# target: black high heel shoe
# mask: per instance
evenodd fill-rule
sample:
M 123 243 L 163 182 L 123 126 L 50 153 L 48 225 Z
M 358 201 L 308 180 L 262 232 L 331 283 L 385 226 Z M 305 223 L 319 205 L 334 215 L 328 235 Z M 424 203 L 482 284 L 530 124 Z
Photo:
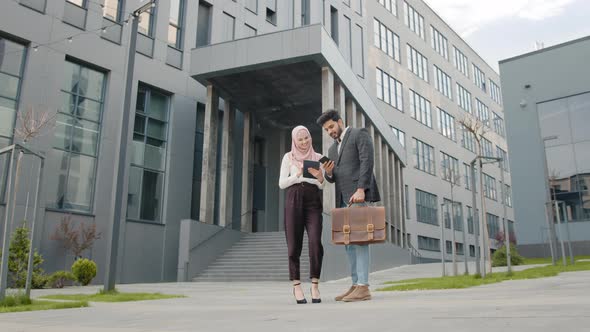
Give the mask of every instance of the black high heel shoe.
M 293 284 L 293 296 L 294 296 L 297 303 L 298 304 L 305 304 L 307 303 L 307 299 L 306 301 L 305 296 L 302 300 L 298 300 L 295 295 L 295 287 L 301 285 L 301 283 L 296 283 L 298 284 Z
M 321 298 L 313 298 L 313 295 L 312 288 L 310 288 L 310 291 L 312 299 L 312 303 L 321 303 Z M 316 284 L 316 285 L 320 283 L 316 281 L 314 281 L 316 282 L 312 281 L 312 284 Z M 318 291 L 319 293 L 319 288 Z

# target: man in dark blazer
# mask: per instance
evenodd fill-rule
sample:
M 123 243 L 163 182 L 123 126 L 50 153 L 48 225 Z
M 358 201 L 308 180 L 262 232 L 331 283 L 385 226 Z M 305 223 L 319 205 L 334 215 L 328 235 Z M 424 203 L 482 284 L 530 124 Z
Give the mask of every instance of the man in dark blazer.
M 328 155 L 329 161 L 323 164 L 326 174 L 325 179 L 331 183 L 335 183 L 335 198 L 337 207 L 344 207 L 350 204 L 381 201 L 373 170 L 374 166 L 374 149 L 372 139 L 365 128 L 346 128 L 338 112 L 330 109 L 318 118 L 317 123 L 335 140 L 333 145 L 329 148 Z M 369 245 L 345 245 L 351 269 L 352 286 L 344 293 L 336 297 L 335 301 L 353 302 L 357 301 L 370 300 L 371 296 L 368 286 L 369 264 Z

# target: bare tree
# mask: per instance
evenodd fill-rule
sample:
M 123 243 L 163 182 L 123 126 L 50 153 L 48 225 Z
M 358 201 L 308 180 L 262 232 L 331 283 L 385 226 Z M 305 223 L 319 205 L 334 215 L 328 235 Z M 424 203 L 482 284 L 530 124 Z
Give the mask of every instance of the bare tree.
M 62 218 L 62 220 L 55 230 L 51 237 L 52 240 L 60 241 L 64 249 L 72 253 L 76 259 L 81 258 L 84 251 L 92 247 L 95 241 L 101 238 L 101 233 L 97 231 L 95 222 L 88 225 L 83 221 L 78 223 L 77 227 L 73 221 L 71 215 L 67 215 Z
M 28 107 L 24 114 L 19 112 L 17 114 L 19 126 L 14 129 L 14 137 L 19 140 L 25 145 L 38 138 L 46 134 L 48 130 L 54 127 L 55 123 L 56 113 L 51 113 L 47 111 L 35 111 L 32 107 Z M 22 159 L 24 155 L 22 149 L 17 157 L 13 197 L 17 196 L 20 173 L 22 163 Z M 28 208 L 28 198 L 27 200 L 27 204 L 25 208 L 25 220 L 26 218 L 26 212 Z M 15 209 L 12 210 L 11 220 L 13 221 Z
M 479 160 L 479 180 L 480 186 L 481 208 L 481 218 L 483 227 L 480 231 L 483 237 L 481 241 L 481 249 L 483 253 L 483 258 L 486 266 L 484 272 L 489 271 L 491 272 L 491 259 L 485 259 L 489 256 L 490 240 L 489 242 L 488 228 L 486 216 L 486 205 L 484 193 L 483 178 L 483 163 L 481 157 Z M 464 130 L 471 134 L 475 140 L 476 144 L 476 153 L 479 157 L 483 155 L 482 146 L 482 142 L 488 132 L 488 131 L 483 122 L 471 115 L 466 115 L 457 121 L 462 125 Z M 475 210 L 474 214 L 478 212 Z M 471 189 L 475 191 L 475 188 Z
M 51 129 L 55 125 L 56 113 L 51 113 L 47 111 L 36 111 L 30 106 L 24 114 L 17 113 L 20 126 L 16 128 L 14 133 L 16 138 L 22 140 L 24 144 L 34 139 L 45 134 L 47 130 Z

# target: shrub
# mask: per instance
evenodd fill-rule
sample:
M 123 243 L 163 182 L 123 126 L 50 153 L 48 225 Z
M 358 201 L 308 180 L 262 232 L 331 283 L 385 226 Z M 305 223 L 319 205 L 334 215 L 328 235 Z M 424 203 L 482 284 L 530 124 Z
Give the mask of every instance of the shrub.
M 497 250 L 496 250 L 492 256 L 492 266 L 496 267 L 497 266 L 507 266 L 506 248 L 507 247 L 503 246 Z M 511 260 L 511 265 L 515 266 L 516 265 L 521 265 L 524 263 L 524 259 L 516 250 L 515 246 L 510 246 Z
M 73 264 L 71 269 L 73 274 L 78 282 L 85 286 L 89 284 L 96 275 L 97 273 L 97 267 L 95 262 L 91 260 L 87 259 L 79 259 Z
M 24 224 L 23 226 L 16 228 L 11 237 L 9 251 L 8 274 L 10 287 L 19 288 L 25 288 L 28 264 L 28 258 L 30 247 L 29 230 Z M 35 250 L 33 258 L 33 272 L 31 284 L 31 288 L 42 288 L 46 282 L 46 277 L 42 268 L 41 265 L 44 261 L 41 255 Z M 0 258 L 2 254 L 0 250 Z
M 76 281 L 76 276 L 75 278 L 74 274 L 69 271 L 56 271 L 47 278 L 47 281 L 46 286 L 52 288 L 62 288 L 67 284 L 65 283 Z

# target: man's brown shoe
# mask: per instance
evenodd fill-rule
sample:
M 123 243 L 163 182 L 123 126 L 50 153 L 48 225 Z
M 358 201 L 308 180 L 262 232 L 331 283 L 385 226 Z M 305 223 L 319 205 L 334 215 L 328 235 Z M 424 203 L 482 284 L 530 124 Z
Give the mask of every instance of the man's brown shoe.
M 342 301 L 342 299 L 350 294 L 354 291 L 357 286 L 358 285 L 352 285 L 346 292 L 340 295 L 335 297 L 335 301 Z
M 369 300 L 371 299 L 371 295 L 369 289 L 369 287 L 365 285 L 361 285 L 363 286 L 357 286 L 354 290 L 353 292 L 346 296 L 341 300 L 344 302 L 353 302 Z

